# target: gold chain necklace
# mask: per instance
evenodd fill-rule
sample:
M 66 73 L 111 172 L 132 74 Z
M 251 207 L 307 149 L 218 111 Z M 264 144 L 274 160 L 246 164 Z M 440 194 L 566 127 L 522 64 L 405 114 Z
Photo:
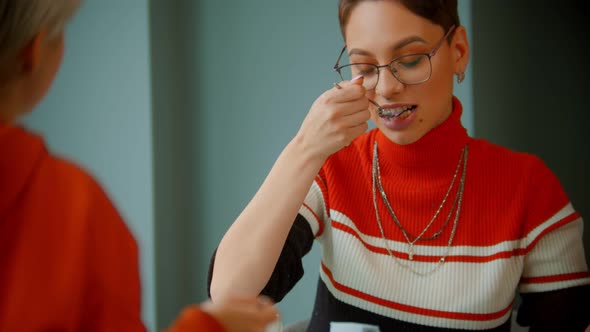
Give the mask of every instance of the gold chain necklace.
M 377 185 L 382 199 L 394 221 L 403 234 L 407 241 L 410 245 L 409 250 L 409 259 L 413 260 L 413 245 L 419 240 L 423 241 L 434 240 L 438 238 L 447 226 L 458 198 L 458 195 L 455 196 L 451 210 L 444 223 L 439 230 L 431 236 L 426 238 L 422 237 L 432 225 L 443 207 L 455 183 L 464 153 L 464 148 L 456 168 L 450 185 L 440 205 L 428 224 L 419 235 L 415 236 L 405 229 L 397 217 L 390 204 L 381 181 L 379 164 L 377 159 Z M 414 239 L 410 241 L 410 237 Z
M 379 228 L 382 236 L 382 239 L 390 256 L 399 264 L 403 267 L 418 275 L 427 275 L 432 273 L 441 267 L 449 253 L 451 245 L 455 235 L 459 215 L 462 203 L 468 156 L 468 148 L 467 144 L 463 149 L 450 186 L 441 204 L 431 220 L 424 229 L 418 236 L 414 236 L 407 231 L 401 224 L 390 205 L 382 185 L 378 155 L 378 146 L 375 140 L 374 147 L 372 170 L 372 181 L 373 203 Z M 378 187 L 383 201 L 397 226 L 400 228 L 408 244 L 408 256 L 409 260 L 413 260 L 414 253 L 414 245 L 423 236 L 433 223 L 444 205 L 453 186 L 462 162 L 463 160 L 463 169 L 458 190 L 448 215 L 440 230 L 430 237 L 421 240 L 433 240 L 439 237 L 448 224 L 454 208 L 457 206 L 453 226 L 446 250 L 435 267 L 429 271 L 424 272 L 417 271 L 407 264 L 401 263 L 398 258 L 394 256 L 385 236 L 380 216 L 377 205 L 377 196 L 376 192 Z M 414 240 L 409 240 L 411 236 Z

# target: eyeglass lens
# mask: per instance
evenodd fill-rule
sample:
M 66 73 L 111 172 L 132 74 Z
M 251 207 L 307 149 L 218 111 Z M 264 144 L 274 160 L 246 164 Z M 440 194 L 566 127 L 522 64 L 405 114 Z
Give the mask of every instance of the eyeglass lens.
M 394 59 L 389 65 L 381 66 L 380 67 L 389 67 L 391 72 L 401 83 L 408 84 L 414 84 L 423 82 L 429 79 L 431 72 L 430 58 L 425 54 L 413 54 Z M 377 85 L 379 76 L 385 74 L 379 71 L 379 67 L 373 64 L 368 64 L 358 63 L 341 67 L 340 73 L 343 80 L 348 80 L 358 75 L 364 75 L 364 80 L 363 85 L 368 90 L 374 89 Z

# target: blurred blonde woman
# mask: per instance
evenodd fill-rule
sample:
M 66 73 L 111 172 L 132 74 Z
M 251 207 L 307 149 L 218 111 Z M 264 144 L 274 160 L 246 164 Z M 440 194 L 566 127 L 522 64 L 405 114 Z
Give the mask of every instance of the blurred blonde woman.
M 61 64 L 64 48 L 64 27 L 80 6 L 79 0 L 0 0 L 0 331 L 31 332 L 35 331 L 142 332 L 146 330 L 140 316 L 140 286 L 137 244 L 123 220 L 97 181 L 86 171 L 72 162 L 51 154 L 42 137 L 17 124 L 19 116 L 31 112 L 47 93 Z M 231 296 L 212 302 L 187 307 L 170 328 L 171 332 L 199 331 L 260 332 L 277 317 L 277 312 L 270 300 L 254 296 Z

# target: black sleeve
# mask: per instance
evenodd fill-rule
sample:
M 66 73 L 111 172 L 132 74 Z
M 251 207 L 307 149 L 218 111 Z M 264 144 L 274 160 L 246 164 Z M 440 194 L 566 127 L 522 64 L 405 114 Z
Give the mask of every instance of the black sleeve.
M 518 311 L 517 323 L 522 326 L 530 326 L 529 332 L 546 332 L 553 331 L 584 332 L 590 324 L 590 285 L 586 285 L 553 291 L 534 293 L 521 293 L 522 303 Z
M 304 275 L 302 259 L 311 249 L 314 241 L 314 235 L 308 223 L 302 215 L 298 214 L 291 229 L 274 270 L 268 282 L 261 292 L 262 295 L 268 296 L 276 302 L 281 301 L 284 297 Z M 208 294 L 211 298 L 210 291 L 211 283 L 216 251 L 216 249 L 211 258 L 209 268 L 207 284 Z

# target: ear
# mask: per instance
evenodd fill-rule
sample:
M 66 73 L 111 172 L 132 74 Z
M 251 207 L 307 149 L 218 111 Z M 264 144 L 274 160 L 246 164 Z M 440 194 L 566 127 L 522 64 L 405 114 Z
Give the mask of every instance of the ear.
M 20 69 L 21 73 L 25 74 L 30 73 L 36 71 L 39 67 L 42 61 L 43 54 L 43 47 L 46 40 L 46 33 L 43 29 L 43 31 L 37 33 L 21 50 L 19 55 Z
M 455 74 L 465 73 L 469 60 L 470 52 L 469 43 L 466 32 L 466 30 L 463 26 L 459 26 L 456 30 L 453 37 L 452 46 L 452 55 L 453 57 Z

